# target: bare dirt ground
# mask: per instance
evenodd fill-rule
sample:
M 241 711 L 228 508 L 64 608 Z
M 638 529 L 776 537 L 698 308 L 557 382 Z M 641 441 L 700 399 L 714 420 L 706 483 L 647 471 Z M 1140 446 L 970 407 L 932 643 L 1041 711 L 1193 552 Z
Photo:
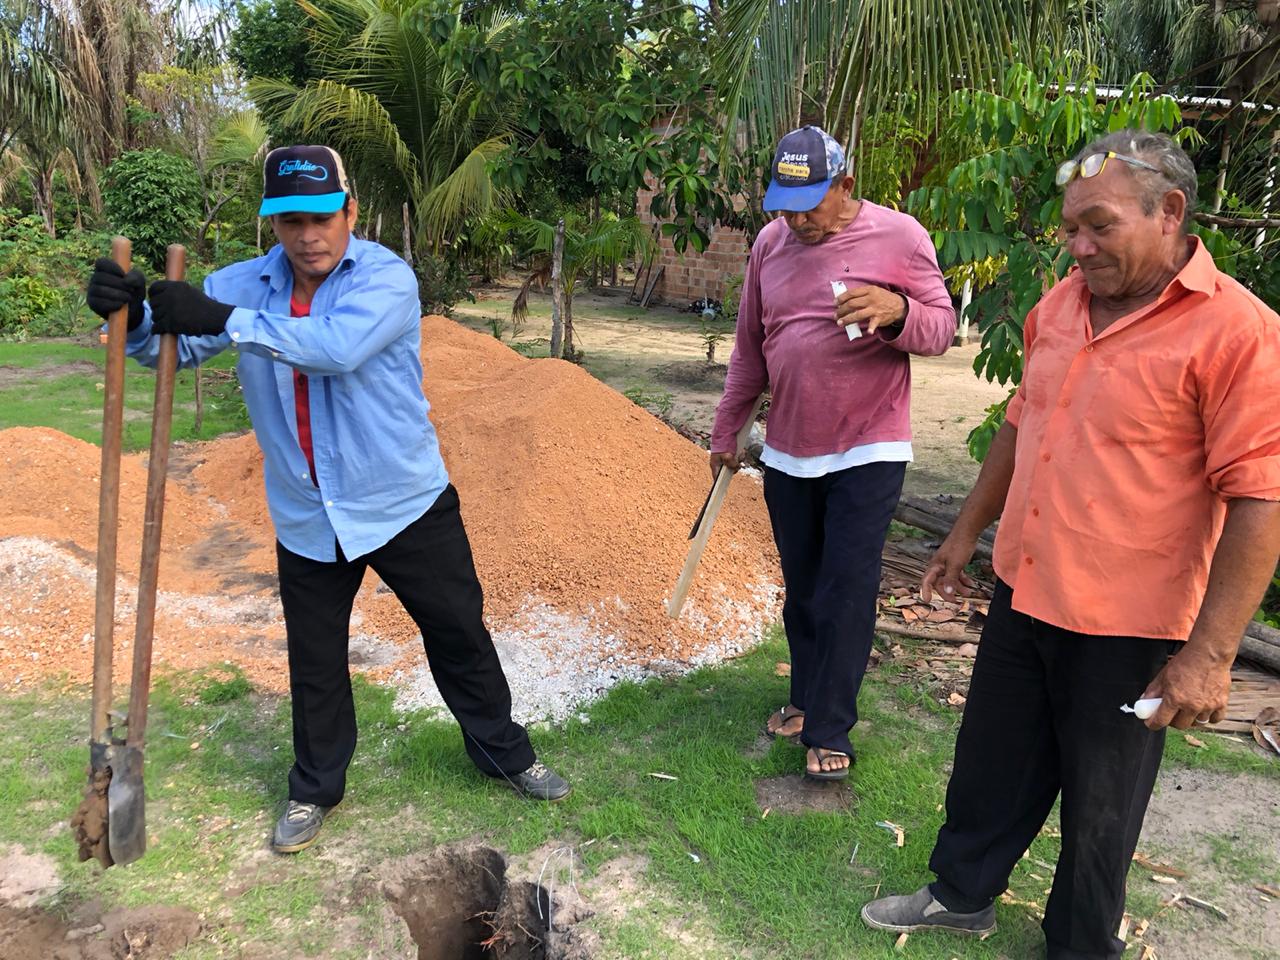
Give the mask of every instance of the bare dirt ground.
M 733 346 L 729 337 L 716 346 L 716 364 L 708 364 L 698 316 L 667 305 L 643 308 L 627 302 L 630 288 L 579 293 L 574 299 L 576 345 L 585 352 L 585 365 L 591 373 L 619 391 L 641 390 L 648 394 L 669 394 L 671 407 L 666 419 L 687 425 L 694 434 L 709 433 L 722 388 L 726 362 Z M 977 476 L 978 465 L 967 455 L 966 438 L 983 418 L 987 407 L 1005 398 L 1006 388 L 978 379 L 971 368 L 979 347 L 972 343 L 937 358 L 913 358 L 912 418 L 916 461 L 908 470 L 906 484 L 908 494 L 966 493 Z M 544 294 L 533 294 L 531 315 L 520 334 L 513 337 L 509 326 L 510 306 L 517 285 L 504 281 L 476 291 L 477 302 L 456 305 L 453 317 L 475 329 L 490 332 L 494 320 L 507 324 L 502 337 L 507 343 L 549 338 L 549 298 Z

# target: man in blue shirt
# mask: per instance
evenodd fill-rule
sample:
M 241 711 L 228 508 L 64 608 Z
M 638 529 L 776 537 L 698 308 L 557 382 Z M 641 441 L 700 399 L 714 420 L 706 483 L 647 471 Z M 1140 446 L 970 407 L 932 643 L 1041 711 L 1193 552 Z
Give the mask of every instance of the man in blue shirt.
M 512 720 L 510 690 L 482 616 L 482 595 L 454 489 L 448 479 L 422 388 L 418 287 L 413 271 L 387 248 L 351 236 L 358 212 L 338 153 L 326 147 L 298 146 L 275 149 L 267 156 L 261 216 L 268 216 L 279 243 L 267 255 L 221 269 L 206 278 L 203 292 L 182 281 L 146 282 L 138 270 L 125 274 L 112 260 L 98 260 L 88 286 L 88 303 L 101 316 L 128 305 L 128 353 L 145 366 L 156 364 L 160 333 L 178 334 L 180 366 L 195 366 L 229 347 L 239 351 L 238 377 L 264 459 L 265 489 L 277 539 L 279 582 L 288 642 L 295 762 L 289 776 L 289 802 L 274 831 L 273 846 L 278 852 L 296 852 L 313 843 L 328 811 L 342 799 L 357 732 L 348 668 L 349 619 L 357 591 L 368 566 L 390 587 L 420 628 L 433 678 L 462 729 L 467 752 L 483 773 L 501 778 L 525 796 L 554 802 L 568 796 L 570 785 L 536 760 L 525 730 Z

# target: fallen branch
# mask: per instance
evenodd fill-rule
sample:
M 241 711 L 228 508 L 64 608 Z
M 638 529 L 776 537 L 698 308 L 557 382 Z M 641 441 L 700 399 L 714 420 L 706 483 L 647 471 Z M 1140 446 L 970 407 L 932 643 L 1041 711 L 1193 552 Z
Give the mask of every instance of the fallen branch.
M 1252 625 L 1242 637 L 1238 652 L 1238 656 L 1280 674 L 1280 647 L 1255 636 Z
M 895 511 L 895 519 L 939 537 L 945 537 L 950 533 L 953 523 L 906 503 L 900 501 Z M 973 555 L 979 559 L 990 561 L 992 557 L 992 543 L 979 539 Z
M 874 629 L 878 632 L 915 639 L 953 644 L 961 644 L 975 642 L 976 635 L 964 631 L 960 632 L 952 631 L 934 631 L 916 628 L 882 618 L 878 618 Z

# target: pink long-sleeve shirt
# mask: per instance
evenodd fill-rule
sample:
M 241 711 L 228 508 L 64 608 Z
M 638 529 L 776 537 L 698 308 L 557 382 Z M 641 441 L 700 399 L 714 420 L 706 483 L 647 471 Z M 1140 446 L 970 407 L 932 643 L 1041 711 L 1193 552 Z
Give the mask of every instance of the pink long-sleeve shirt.
M 737 431 L 744 425 L 758 395 L 769 386 L 771 398 L 766 441 L 771 449 L 796 457 L 831 455 L 870 443 L 910 440 L 910 354 L 929 356 L 945 353 L 955 334 L 956 317 L 929 235 L 914 218 L 864 200 L 855 219 L 838 233 L 813 246 L 797 242 L 782 217 L 771 222 L 757 235 L 744 277 L 735 340 L 722 399 L 717 408 L 710 451 L 733 452 Z M 909 308 L 902 327 L 851 340 L 836 322 L 831 281 L 842 280 L 849 289 L 870 283 L 904 295 Z

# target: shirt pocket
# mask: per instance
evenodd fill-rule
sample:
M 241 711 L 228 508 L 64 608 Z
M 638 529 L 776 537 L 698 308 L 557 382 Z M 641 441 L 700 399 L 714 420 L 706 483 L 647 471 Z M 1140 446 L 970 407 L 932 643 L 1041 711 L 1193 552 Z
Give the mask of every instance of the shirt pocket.
M 1199 416 L 1197 397 L 1186 357 L 1180 355 L 1120 354 L 1100 376 L 1085 419 L 1102 438 L 1129 445 L 1182 444 L 1203 438 L 1203 426 Z

